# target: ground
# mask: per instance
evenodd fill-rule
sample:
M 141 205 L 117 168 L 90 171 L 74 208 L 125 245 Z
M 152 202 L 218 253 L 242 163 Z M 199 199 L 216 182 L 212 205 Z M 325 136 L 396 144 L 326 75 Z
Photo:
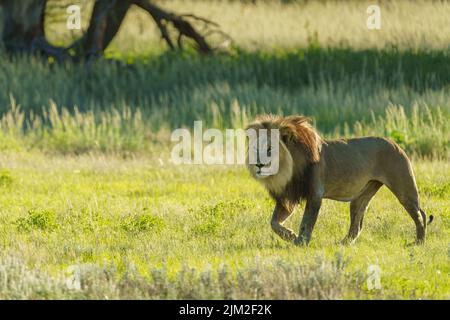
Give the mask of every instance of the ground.
M 436 216 L 429 228 L 426 246 L 413 246 L 415 230 L 412 220 L 389 191 L 385 187 L 376 195 L 366 215 L 364 229 L 356 244 L 349 246 L 339 245 L 349 226 L 348 204 L 325 200 L 309 247 L 296 247 L 281 240 L 272 232 L 269 224 L 273 203 L 260 185 L 242 167 L 176 166 L 169 163 L 163 152 L 156 156 L 128 159 L 111 156 L 50 157 L 37 154 L 3 154 L 0 161 L 2 167 L 0 204 L 2 256 L 2 268 L 0 272 L 2 298 L 21 297 L 71 297 L 108 298 L 335 298 L 409 298 L 420 299 L 449 298 L 450 282 L 449 272 L 450 166 L 446 161 L 415 161 L 414 166 L 421 195 L 422 206 L 427 213 Z M 380 266 L 382 288 L 370 288 L 367 272 L 371 265 Z M 75 276 L 79 269 L 83 290 L 67 289 L 67 282 Z M 299 208 L 287 225 L 297 230 L 302 212 Z M 20 270 L 5 268 L 10 265 L 26 265 L 28 269 Z M 130 292 L 130 282 L 136 289 Z

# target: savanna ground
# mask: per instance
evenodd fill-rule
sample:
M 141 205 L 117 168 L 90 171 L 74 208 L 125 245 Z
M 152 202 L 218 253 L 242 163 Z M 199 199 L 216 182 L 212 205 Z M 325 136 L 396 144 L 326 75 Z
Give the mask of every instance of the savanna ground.
M 450 299 L 450 23 L 450 2 L 381 2 L 382 30 L 370 32 L 366 27 L 366 2 L 348 2 L 235 2 L 191 1 L 160 2 L 178 12 L 192 12 L 218 22 L 235 40 L 227 53 L 205 58 L 193 52 L 167 52 L 148 16 L 135 9 L 103 59 L 88 67 L 72 64 L 59 65 L 38 58 L 1 56 L 0 65 L 0 169 L 0 298 L 206 298 L 343 299 L 359 298 Z M 269 223 L 273 202 L 241 166 L 175 166 L 170 161 L 170 130 L 180 127 L 192 128 L 194 120 L 204 120 L 204 127 L 241 128 L 257 114 L 267 112 L 282 114 L 300 113 L 312 116 L 319 131 L 326 137 L 380 135 L 396 140 L 412 158 L 423 209 L 436 218 L 429 228 L 426 246 L 411 246 L 415 231 L 413 221 L 385 187 L 373 199 L 364 221 L 365 227 L 355 246 L 339 245 L 349 226 L 348 204 L 325 200 L 309 247 L 295 247 L 280 240 L 271 230 Z M 55 43 L 62 43 L 77 35 L 64 30 L 64 19 L 49 19 L 48 34 Z M 369 289 L 367 269 L 373 264 L 381 269 L 381 289 Z M 287 223 L 295 231 L 301 218 L 301 208 Z M 90 1 L 81 1 L 89 12 Z

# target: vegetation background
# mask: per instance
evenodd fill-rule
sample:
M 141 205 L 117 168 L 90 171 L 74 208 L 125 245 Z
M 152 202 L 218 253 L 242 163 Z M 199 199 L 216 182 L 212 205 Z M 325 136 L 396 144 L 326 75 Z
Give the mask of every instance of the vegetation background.
M 435 299 L 450 298 L 450 85 L 450 1 L 381 1 L 382 30 L 366 29 L 369 1 L 158 1 L 160 5 L 178 13 L 195 13 L 218 23 L 234 40 L 222 53 L 204 57 L 192 50 L 168 51 L 147 13 L 133 7 L 125 22 L 103 58 L 89 65 L 58 62 L 37 57 L 0 55 L 0 231 L 0 298 L 287 298 L 300 299 L 333 298 L 392 298 Z M 326 137 L 377 135 L 388 137 L 400 144 L 412 158 L 424 210 L 437 218 L 429 229 L 426 246 L 409 246 L 414 237 L 414 224 L 390 192 L 383 188 L 372 202 L 365 220 L 365 229 L 355 246 L 346 247 L 339 244 L 349 224 L 348 204 L 326 201 L 323 207 L 309 248 L 296 248 L 275 237 L 268 224 L 273 204 L 261 186 L 251 180 L 243 167 L 177 166 L 170 164 L 170 132 L 177 127 L 192 128 L 194 120 L 204 120 L 205 126 L 241 128 L 257 114 L 269 112 L 280 114 L 304 114 L 312 116 L 319 131 Z M 67 30 L 64 1 L 54 1 L 48 6 L 47 37 L 55 44 L 66 44 L 82 33 Z M 381 267 L 381 288 L 370 290 L 367 270 L 372 264 Z M 84 21 L 88 18 L 93 1 L 80 1 Z M 301 216 L 301 209 L 288 224 L 296 230 Z

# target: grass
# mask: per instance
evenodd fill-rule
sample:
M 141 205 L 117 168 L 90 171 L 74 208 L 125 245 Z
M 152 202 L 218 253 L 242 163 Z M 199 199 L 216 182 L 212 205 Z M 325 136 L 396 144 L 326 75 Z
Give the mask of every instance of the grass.
M 410 151 L 425 156 L 436 155 L 447 158 L 449 147 L 449 128 L 450 106 L 448 54 L 444 53 L 424 53 L 377 51 L 356 52 L 349 49 L 309 49 L 276 53 L 249 53 L 237 51 L 234 55 L 205 58 L 190 54 L 167 54 L 150 58 L 149 62 L 137 62 L 131 65 L 124 65 L 116 61 L 99 61 L 90 70 L 74 65 L 54 66 L 50 68 L 35 59 L 18 59 L 0 62 L 6 72 L 0 75 L 0 82 L 9 94 L 0 97 L 3 110 L 2 131 L 28 136 L 44 131 L 31 145 L 47 148 L 76 153 L 112 149 L 137 150 L 148 140 L 181 126 L 192 127 L 194 120 L 203 120 L 205 126 L 213 126 L 221 128 L 240 127 L 259 113 L 304 114 L 312 116 L 322 133 L 331 137 L 347 134 L 362 133 L 359 129 L 400 140 L 412 136 L 416 142 L 410 144 Z
M 365 229 L 355 245 L 349 247 L 338 244 L 349 226 L 348 204 L 325 200 L 309 248 L 299 248 L 285 243 L 271 231 L 269 221 L 273 204 L 264 190 L 241 167 L 177 166 L 166 163 L 164 154 L 128 159 L 109 156 L 51 157 L 37 153 L 1 155 L 0 164 L 11 182 L 3 186 L 0 198 L 0 229 L 2 248 L 0 280 L 0 297 L 5 298 L 299 298 L 394 298 L 435 299 L 449 298 L 449 232 L 450 214 L 449 163 L 441 161 L 421 161 L 414 164 L 424 210 L 436 217 L 428 232 L 428 243 L 424 246 L 409 246 L 415 235 L 414 223 L 389 191 L 384 187 L 374 199 L 365 219 Z M 372 264 L 380 266 L 382 290 L 367 290 L 367 269 Z M 80 271 L 80 289 L 71 289 L 66 285 L 73 275 L 74 270 Z M 297 230 L 301 215 L 298 211 L 287 224 Z
M 191 2 L 172 1 L 160 3 L 179 12 L 188 10 L 220 22 L 224 30 L 234 35 L 235 43 L 227 54 L 203 58 L 191 52 L 166 52 L 161 42 L 151 42 L 159 37 L 151 26 L 150 19 L 136 8 L 130 12 L 122 29 L 107 53 L 109 58 L 89 66 L 69 64 L 58 65 L 35 58 L 18 57 L 0 60 L 0 85 L 4 90 L 0 97 L 1 128 L 4 134 L 3 150 L 23 145 L 53 152 L 67 153 L 104 152 L 135 152 L 146 149 L 147 144 L 168 139 L 169 130 L 182 126 L 191 128 L 195 120 L 202 120 L 204 125 L 222 128 L 241 127 L 259 113 L 303 114 L 312 116 L 319 130 L 326 136 L 373 134 L 391 137 L 402 145 L 409 153 L 421 156 L 447 158 L 449 154 L 450 74 L 448 43 L 442 19 L 450 9 L 445 2 L 422 3 L 400 2 L 381 2 L 384 25 L 380 31 L 368 31 L 361 16 L 366 14 L 364 2 L 350 2 L 344 5 L 336 2 L 296 2 L 289 4 L 262 1 L 257 5 L 234 2 Z M 49 37 L 62 41 L 68 36 L 61 24 L 64 20 L 54 18 L 48 26 Z M 300 22 L 313 26 L 315 35 L 297 41 L 294 37 L 303 37 L 309 32 L 293 32 L 288 26 Z M 434 19 L 426 28 L 419 24 L 418 15 L 427 12 L 426 19 Z M 83 1 L 84 19 L 88 17 L 92 1 Z M 248 38 L 255 39 L 257 46 L 253 48 L 246 46 Z M 65 6 L 61 6 L 53 15 L 63 17 Z M 251 25 L 262 25 L 271 30 L 264 33 Z M 340 28 L 332 30 L 328 20 L 341 24 Z M 269 41 L 276 36 L 281 38 L 290 36 L 291 40 Z M 237 22 L 234 12 L 240 12 L 244 15 Z M 335 12 L 342 12 L 338 19 L 331 19 Z
M 369 32 L 365 27 L 366 2 L 260 1 L 256 3 L 233 1 L 176 1 L 159 3 L 178 12 L 192 12 L 219 22 L 224 30 L 233 36 L 234 42 L 228 53 L 204 58 L 192 52 L 167 52 L 148 16 L 134 8 L 103 59 L 90 65 L 58 64 L 35 57 L 5 57 L 0 58 L 0 286 L 0 299 L 44 298 L 89 299 L 143 298 L 348 299 L 398 298 L 403 299 L 450 299 L 450 216 L 450 88 L 448 2 L 382 2 L 382 30 Z M 269 221 L 273 204 L 262 187 L 252 180 L 242 167 L 218 166 L 175 166 L 169 162 L 171 129 L 182 127 L 192 128 L 194 119 L 204 121 L 203 127 L 241 128 L 258 113 L 309 114 L 324 137 L 377 135 L 393 138 L 412 158 L 424 210 L 437 218 L 429 228 L 426 246 L 409 246 L 414 238 L 414 223 L 386 187 L 374 199 L 365 218 L 365 229 L 355 246 L 340 246 L 349 224 L 348 204 L 325 200 L 310 247 L 298 248 L 281 241 L 270 229 Z M 55 44 L 65 43 L 78 34 L 66 32 L 57 6 L 54 20 L 48 19 L 47 34 Z M 381 289 L 371 290 L 367 284 L 371 264 L 381 267 Z M 298 211 L 287 224 L 296 231 L 302 214 Z M 92 1 L 81 1 L 83 19 L 87 19 Z
M 72 111 L 65 108 L 59 108 L 52 102 L 49 110 L 44 110 L 42 115 L 32 114 L 28 117 L 12 99 L 11 109 L 0 118 L 0 134 L 2 138 L 0 149 L 6 152 L 38 150 L 51 154 L 78 154 L 89 153 L 94 154 L 103 153 L 124 155 L 143 154 L 170 147 L 170 126 L 163 123 L 153 126 L 149 118 L 144 117 L 140 109 L 133 110 L 129 107 L 98 112 L 90 111 L 80 112 L 77 107 Z M 386 108 L 383 114 L 377 116 L 372 111 L 370 120 L 355 121 L 351 126 L 345 121 L 343 126 L 336 125 L 334 129 L 322 132 L 325 137 L 332 138 L 342 136 L 385 136 L 395 141 L 412 156 L 446 159 L 450 157 L 450 130 L 448 118 L 440 107 L 433 110 L 426 106 L 421 108 L 417 105 L 413 106 L 408 114 L 402 106 L 391 105 Z M 246 110 L 235 101 L 230 109 L 230 118 L 233 123 L 232 127 L 242 128 L 249 120 Z M 216 113 L 212 120 L 204 122 L 225 128 L 220 113 Z M 320 127 L 320 122 L 316 123 Z
M 295 49 L 301 47 L 307 47 L 312 40 L 329 47 L 349 47 L 357 49 L 381 49 L 389 47 L 414 49 L 448 50 L 450 41 L 450 27 L 448 23 L 448 15 L 450 11 L 450 4 L 445 1 L 431 1 L 421 0 L 412 2 L 407 0 L 387 1 L 350 0 L 343 3 L 336 1 L 268 0 L 246 0 L 242 1 L 228 0 L 187 1 L 181 0 L 161 1 L 154 1 L 162 7 L 178 13 L 193 13 L 216 22 L 233 38 L 234 45 L 247 51 L 272 51 L 280 48 Z M 136 54 L 161 52 L 164 44 L 155 25 L 146 12 L 135 8 L 126 15 L 125 24 L 109 49 L 110 53 L 122 52 Z M 65 28 L 66 21 L 65 6 L 61 5 L 51 10 L 51 18 L 48 24 L 48 37 L 55 43 L 69 43 L 72 38 L 80 35 L 81 31 L 70 31 Z M 366 26 L 368 5 L 378 4 L 381 10 L 382 28 L 376 31 L 369 31 Z M 86 29 L 93 3 L 93 0 L 80 0 L 82 22 L 82 28 Z M 48 2 L 58 4 L 65 3 L 73 4 L 66 0 L 51 0 Z

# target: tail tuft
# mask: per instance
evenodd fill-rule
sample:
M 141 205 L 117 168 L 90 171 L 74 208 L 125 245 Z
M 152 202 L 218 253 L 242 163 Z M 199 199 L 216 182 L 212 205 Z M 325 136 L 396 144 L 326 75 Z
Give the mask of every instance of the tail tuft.
M 424 223 L 426 223 L 426 216 L 425 212 L 421 209 L 419 209 L 420 212 L 422 216 Z M 429 224 L 433 221 L 434 217 L 433 215 L 429 215 L 429 219 L 427 224 Z

